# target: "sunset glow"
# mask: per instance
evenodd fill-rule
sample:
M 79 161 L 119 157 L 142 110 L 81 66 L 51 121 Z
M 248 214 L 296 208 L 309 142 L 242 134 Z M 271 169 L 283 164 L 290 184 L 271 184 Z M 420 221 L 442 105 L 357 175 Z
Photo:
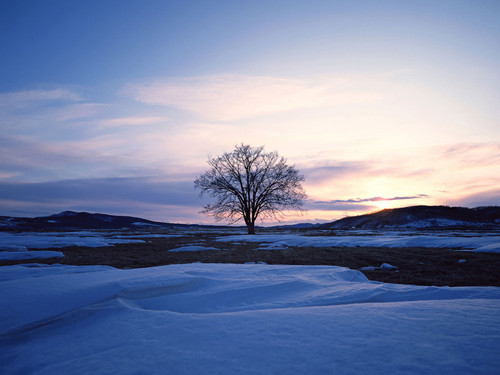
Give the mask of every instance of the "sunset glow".
M 267 151 L 278 151 L 305 176 L 304 188 L 308 196 L 303 215 L 291 214 L 283 220 L 291 222 L 323 222 L 389 208 L 416 205 L 500 205 L 500 35 L 500 3 L 493 1 L 377 1 L 343 2 L 255 1 L 244 6 L 238 2 L 156 1 L 123 3 L 119 1 L 83 2 L 52 1 L 48 2 L 4 2 L 0 7 L 3 30 L 0 36 L 0 143 L 0 216 L 39 216 L 70 210 L 132 215 L 160 221 L 195 223 L 215 223 L 199 213 L 203 202 L 193 187 L 193 180 L 207 169 L 207 157 L 231 151 L 236 144 L 264 145 Z

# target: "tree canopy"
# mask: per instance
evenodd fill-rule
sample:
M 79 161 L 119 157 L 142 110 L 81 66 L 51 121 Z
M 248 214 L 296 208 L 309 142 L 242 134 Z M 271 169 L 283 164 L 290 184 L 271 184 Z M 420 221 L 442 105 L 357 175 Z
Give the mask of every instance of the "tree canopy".
M 249 234 L 255 234 L 255 223 L 258 217 L 262 218 L 266 217 L 275 219 L 279 221 L 287 210 L 301 211 L 303 202 L 306 196 L 301 185 L 304 178 L 294 166 L 287 164 L 287 160 L 276 152 L 264 152 L 264 147 L 252 147 L 248 145 L 240 144 L 232 152 L 216 157 L 209 157 L 208 162 L 211 168 L 195 180 L 195 188 L 200 190 L 200 195 L 207 194 L 214 199 L 213 203 L 205 205 L 202 213 L 214 216 L 218 220 L 228 220 L 233 223 L 243 219 L 248 229 Z

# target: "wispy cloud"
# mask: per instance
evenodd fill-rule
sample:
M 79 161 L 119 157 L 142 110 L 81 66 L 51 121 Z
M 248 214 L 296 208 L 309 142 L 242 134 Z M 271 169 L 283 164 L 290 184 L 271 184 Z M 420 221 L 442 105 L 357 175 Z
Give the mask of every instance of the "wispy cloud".
M 300 109 L 311 108 L 377 100 L 380 95 L 368 90 L 362 90 L 358 87 L 354 88 L 351 81 L 344 79 L 331 79 L 327 82 L 314 82 L 303 80 L 261 76 L 233 75 L 215 75 L 211 76 L 188 78 L 179 80 L 163 81 L 126 86 L 125 91 L 134 97 L 138 101 L 146 104 L 172 107 L 193 112 L 204 118 L 220 121 L 233 121 Z
M 22 107 L 31 105 L 37 102 L 56 101 L 77 101 L 82 99 L 75 91 L 58 87 L 57 89 L 46 90 L 38 89 L 4 93 L 0 93 L 0 106 L 5 107 Z
M 485 206 L 500 206 L 500 189 L 496 188 L 492 188 L 488 189 L 484 189 L 475 193 L 466 195 L 461 198 L 451 202 L 455 205 L 461 205 L 470 207 Z
M 477 166 L 500 165 L 500 143 L 488 142 L 490 143 L 473 143 L 470 142 L 466 143 L 460 143 L 447 146 L 441 147 L 440 153 L 446 161 L 451 159 L 459 161 L 462 166 Z
M 16 179 L 21 181 L 26 180 L 35 181 L 41 179 L 45 180 L 56 177 L 59 169 L 66 169 L 68 165 L 74 166 L 82 161 L 81 157 L 73 154 L 69 154 L 60 150 L 55 150 L 53 146 L 39 142 L 19 137 L 9 137 L 0 135 L 0 168 L 5 179 Z
M 13 200 L 24 200 L 44 202 L 74 201 L 79 200 L 83 202 L 87 200 L 104 200 L 135 201 L 164 204 L 199 205 L 196 198 L 198 194 L 194 189 L 192 181 L 159 181 L 150 177 L 135 177 L 131 178 L 108 178 L 88 179 L 58 180 L 38 183 L 6 182 L 0 183 L 0 190 L 2 198 Z
M 104 176 L 113 177 L 150 173 L 164 174 L 161 170 L 161 161 L 155 164 L 143 162 L 144 156 L 137 157 L 134 153 L 133 145 L 112 134 L 111 135 L 95 137 L 84 140 L 66 141 L 57 142 L 34 140 L 27 137 L 0 137 L 0 179 L 7 181 L 41 182 L 64 178 L 78 178 L 90 175 L 95 178 Z
M 179 212 L 185 210 L 192 219 L 200 209 L 197 193 L 193 187 L 192 181 L 173 180 L 161 182 L 149 177 L 137 177 L 135 178 L 113 178 L 91 179 L 61 180 L 37 183 L 9 182 L 0 182 L 0 203 L 3 207 L 2 214 L 7 215 L 17 215 L 16 209 L 23 207 L 29 208 L 30 212 L 38 212 L 42 214 L 51 214 L 68 209 L 120 214 L 135 214 L 159 220 L 184 220 L 188 218 L 181 215 L 177 218 L 169 211 L 169 207 Z
M 337 211 L 341 212 L 352 211 L 366 211 L 375 210 L 377 207 L 373 205 L 353 203 L 344 203 L 346 204 L 338 203 L 332 203 L 325 201 L 324 202 L 320 201 L 308 201 L 305 205 L 305 209 L 313 211 Z
M 337 178 L 342 178 L 357 173 L 363 173 L 365 174 L 374 167 L 370 161 L 343 161 L 339 162 L 335 162 L 328 165 L 313 166 L 300 169 L 305 176 L 308 182 L 318 183 Z
M 104 109 L 109 106 L 107 104 L 97 103 L 80 103 L 76 104 L 71 104 L 55 110 L 52 110 L 47 116 L 47 118 L 52 118 L 56 121 L 61 121 L 61 122 L 74 120 L 87 119 L 95 116 L 101 114 Z
M 355 203 L 376 202 L 385 201 L 404 200 L 408 200 L 424 198 L 428 198 L 430 196 L 426 194 L 419 194 L 414 196 L 399 196 L 387 198 L 381 197 L 360 198 L 343 200 L 320 201 L 316 201 L 313 203 L 322 204 L 328 204 L 349 203 Z
M 167 120 L 165 117 L 159 116 L 138 116 L 136 117 L 133 116 L 129 117 L 122 117 L 106 119 L 100 121 L 99 124 L 105 126 L 115 127 L 126 126 L 134 126 L 149 125 L 164 122 Z
M 87 120 L 101 116 L 105 109 L 110 107 L 109 104 L 102 103 L 86 100 L 80 96 L 80 94 L 73 90 L 62 88 L 47 90 L 30 90 L 0 94 L 0 125 L 3 131 L 12 136 L 17 135 L 26 135 L 39 136 L 43 137 L 50 128 L 52 134 L 63 134 L 69 122 L 78 122 L 82 120 Z
M 419 194 L 412 196 L 398 196 L 386 198 L 384 197 L 356 198 L 355 199 L 333 200 L 324 201 L 318 200 L 309 200 L 307 203 L 307 208 L 312 210 L 333 211 L 369 211 L 377 208 L 376 202 L 390 201 L 411 200 L 425 198 L 429 198 L 429 195 L 425 194 Z M 368 203 L 375 203 L 371 205 Z

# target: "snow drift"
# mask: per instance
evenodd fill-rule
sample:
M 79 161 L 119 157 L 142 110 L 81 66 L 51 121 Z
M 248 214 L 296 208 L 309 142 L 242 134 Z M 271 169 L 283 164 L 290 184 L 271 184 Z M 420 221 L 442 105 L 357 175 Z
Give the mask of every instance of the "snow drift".
M 419 247 L 440 248 L 457 249 L 478 252 L 485 252 L 500 253 L 500 235 L 498 231 L 489 233 L 481 232 L 468 232 L 466 236 L 460 232 L 448 231 L 435 234 L 419 233 L 411 231 L 403 232 L 393 231 L 373 232 L 363 231 L 349 231 L 333 236 L 304 236 L 296 234 L 264 234 L 252 236 L 244 235 L 234 235 L 219 237 L 215 240 L 223 242 L 263 242 L 258 249 L 263 250 L 281 249 L 289 247 L 353 247 L 357 246 L 378 247 Z
M 500 287 L 472 287 L 452 288 L 386 284 L 368 281 L 360 272 L 333 266 L 293 266 L 202 264 L 173 265 L 144 269 L 122 270 L 100 266 L 45 266 L 33 264 L 0 267 L 0 372 L 4 374 L 30 373 L 45 374 L 63 373 L 234 374 L 292 373 L 297 374 L 382 374 L 395 373 L 418 374 L 494 374 L 500 366 L 498 351 L 500 343 Z

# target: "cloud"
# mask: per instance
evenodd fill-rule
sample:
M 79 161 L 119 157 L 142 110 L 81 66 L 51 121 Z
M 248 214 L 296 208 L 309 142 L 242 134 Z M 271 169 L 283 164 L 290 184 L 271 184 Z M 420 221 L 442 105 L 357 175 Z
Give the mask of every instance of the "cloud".
M 173 177 L 170 181 L 162 182 L 148 177 L 138 178 L 113 178 L 62 180 L 37 183 L 9 182 L 0 182 L 0 195 L 3 207 L 2 215 L 17 215 L 16 209 L 20 207 L 30 208 L 30 212 L 38 212 L 42 214 L 50 214 L 69 209 L 75 210 L 94 211 L 115 214 L 123 214 L 124 210 L 137 216 L 152 217 L 152 212 L 156 212 L 156 218 L 169 216 L 174 220 L 184 219 L 180 213 L 178 218 L 173 212 L 175 206 L 175 212 L 190 212 L 191 220 L 200 209 L 202 205 L 191 180 L 177 180 Z M 172 208 L 169 212 L 161 212 L 166 207 Z
M 75 91 L 62 88 L 50 90 L 31 90 L 7 93 L 0 94 L 0 125 L 4 132 L 8 131 L 10 135 L 15 135 L 26 134 L 32 136 L 36 135 L 42 137 L 49 135 L 63 134 L 69 122 L 75 123 L 82 120 L 88 120 L 100 116 L 105 109 L 111 106 L 107 104 L 86 101 Z
M 445 160 L 455 160 L 463 166 L 472 167 L 477 166 L 496 165 L 500 165 L 500 143 L 489 142 L 475 143 L 467 142 L 469 143 L 460 143 L 441 147 L 440 153 Z
M 51 114 L 47 117 L 52 118 L 56 121 L 60 121 L 63 122 L 67 121 L 85 119 L 96 116 L 104 110 L 109 105 L 98 103 L 79 103 L 65 106 L 56 110 L 51 111 Z
M 385 201 L 410 200 L 423 198 L 427 198 L 430 196 L 426 194 L 419 194 L 412 196 L 399 196 L 387 198 L 381 197 L 360 198 L 341 200 L 332 200 L 328 201 L 312 200 L 307 202 L 308 209 L 313 210 L 343 211 L 369 211 L 379 208 L 375 205 L 370 205 L 365 203 Z
M 22 180 L 26 178 L 30 180 L 38 180 L 39 178 L 48 179 L 56 177 L 58 169 L 63 168 L 69 165 L 73 166 L 82 162 L 81 155 L 76 155 L 68 153 L 63 150 L 57 150 L 51 145 L 19 137 L 8 137 L 0 135 L 0 169 L 4 178 L 10 179 L 14 178 Z
M 115 127 L 124 126 L 137 126 L 155 124 L 163 122 L 167 120 L 165 117 L 159 116 L 146 116 L 142 117 L 138 116 L 136 117 L 133 116 L 129 117 L 122 117 L 106 119 L 100 121 L 99 124 L 105 126 Z
M 90 176 L 94 178 L 142 175 L 165 175 L 165 160 L 156 160 L 150 161 L 143 155 L 145 151 L 134 147 L 141 147 L 146 150 L 148 145 L 136 145 L 112 134 L 83 140 L 65 141 L 42 141 L 25 137 L 10 137 L 0 136 L 0 180 L 27 182 L 40 182 L 66 178 L 78 178 Z
M 385 201 L 404 200 L 408 200 L 424 198 L 428 198 L 430 196 L 426 194 L 420 194 L 413 196 L 404 196 L 400 197 L 398 196 L 389 198 L 377 197 L 365 198 L 361 198 L 342 200 L 320 201 L 315 201 L 315 203 L 322 204 L 327 204 L 350 203 L 355 203 L 374 202 Z
M 62 88 L 56 88 L 58 89 L 46 90 L 30 90 L 6 93 L 0 93 L 0 107 L 5 107 L 9 108 L 16 107 L 25 107 L 39 102 L 56 101 L 77 101 L 81 100 L 80 96 L 76 93 L 74 91 Z
M 333 179 L 354 178 L 364 178 L 386 176 L 396 176 L 400 178 L 408 178 L 424 176 L 432 172 L 430 168 L 417 168 L 409 163 L 400 158 L 402 160 L 387 159 L 379 157 L 372 157 L 364 160 L 330 161 L 310 161 L 309 164 L 316 163 L 320 166 L 312 166 L 308 165 L 299 169 L 306 176 L 306 180 L 316 183 L 326 182 Z M 414 158 L 414 154 L 410 155 Z M 331 154 L 334 155 L 333 151 Z
M 318 211 L 368 211 L 376 209 L 377 207 L 373 205 L 360 204 L 354 203 L 345 203 L 347 204 L 325 202 L 319 201 L 310 201 L 305 203 L 305 207 L 307 210 Z
M 470 207 L 487 206 L 500 206 L 500 189 L 488 189 L 476 193 L 465 195 L 464 197 L 449 203 L 455 205 Z
M 0 194 L 3 198 L 11 200 L 22 200 L 46 202 L 55 202 L 67 200 L 73 201 L 77 200 L 86 201 L 94 199 L 101 201 L 111 200 L 120 201 L 129 201 L 127 200 L 163 204 L 199 205 L 198 194 L 194 189 L 192 181 L 175 181 L 161 182 L 149 177 L 135 177 L 131 178 L 107 178 L 63 180 L 35 183 L 11 182 L 0 183 Z
M 198 77 L 131 85 L 125 87 L 125 92 L 132 96 L 141 103 L 171 107 L 196 113 L 203 118 L 219 121 L 233 121 L 300 109 L 312 108 L 378 100 L 379 95 L 369 91 L 353 87 L 352 82 L 344 79 L 331 79 L 327 82 L 314 82 L 305 80 L 260 76 L 234 75 L 215 75 L 211 76 Z
M 307 182 L 318 183 L 332 179 L 344 177 L 356 173 L 365 173 L 372 168 L 369 161 L 345 161 L 341 162 L 333 163 L 330 165 L 325 165 L 314 167 L 306 167 L 299 170 L 305 175 Z

